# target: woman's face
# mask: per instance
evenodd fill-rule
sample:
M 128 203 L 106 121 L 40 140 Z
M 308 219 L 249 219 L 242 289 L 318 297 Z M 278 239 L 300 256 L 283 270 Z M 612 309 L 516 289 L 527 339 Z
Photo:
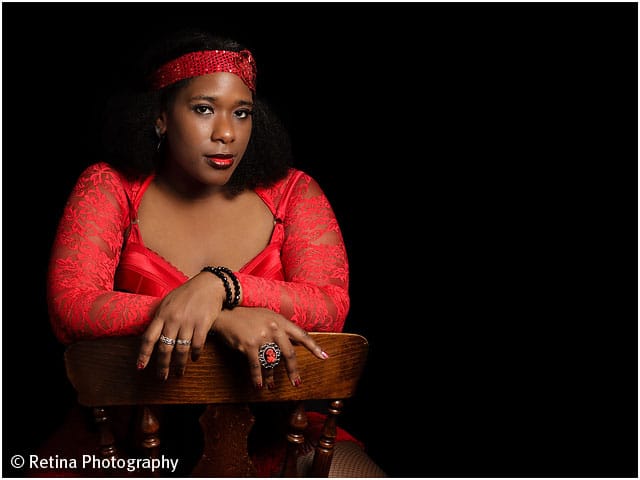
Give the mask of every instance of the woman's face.
M 165 145 L 165 165 L 176 181 L 194 182 L 210 186 L 220 186 L 226 184 L 244 155 L 251 135 L 253 102 L 251 92 L 238 76 L 223 71 L 194 78 L 182 89 L 178 92 L 174 101 L 158 119 L 157 124 L 162 134 L 166 134 Z

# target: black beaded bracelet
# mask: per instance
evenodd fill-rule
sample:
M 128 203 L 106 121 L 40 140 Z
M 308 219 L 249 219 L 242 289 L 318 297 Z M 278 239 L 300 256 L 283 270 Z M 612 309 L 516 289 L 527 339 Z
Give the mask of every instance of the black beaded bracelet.
M 236 306 L 232 304 L 233 298 L 233 294 L 228 280 L 226 275 L 220 270 L 214 267 L 206 266 L 200 271 L 204 272 L 208 272 L 214 274 L 222 280 L 224 286 L 226 297 L 223 303 L 223 308 L 230 309 L 234 308 Z
M 234 289 L 235 294 L 231 303 L 230 309 L 234 308 L 239 304 L 240 294 L 240 287 L 239 282 L 236 276 L 231 269 L 223 266 L 218 266 L 213 269 L 226 273 L 231 279 L 233 283 Z

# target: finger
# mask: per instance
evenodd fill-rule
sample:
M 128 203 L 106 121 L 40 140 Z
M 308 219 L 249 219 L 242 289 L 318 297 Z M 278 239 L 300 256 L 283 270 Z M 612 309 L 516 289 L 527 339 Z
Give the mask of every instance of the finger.
M 176 375 L 180 376 L 184 375 L 189 352 L 190 349 L 192 333 L 185 333 L 185 331 L 181 329 L 178 335 L 173 353 L 172 352 L 171 362 Z
M 265 342 L 258 349 L 258 358 L 263 369 L 262 376 L 263 374 L 264 381 L 268 389 L 271 390 L 275 388 L 274 375 L 275 367 L 280 363 L 282 355 L 281 350 L 278 344 L 274 342 Z
M 268 390 L 272 390 L 275 388 L 275 384 L 274 377 L 275 368 L 265 368 L 263 372 L 263 374 L 264 382 Z
M 290 337 L 290 341 L 295 345 L 302 345 L 301 341 L 297 339 L 301 338 L 303 339 L 308 336 L 308 332 L 305 330 L 299 327 L 293 327 L 297 329 L 293 331 Z
M 159 379 L 164 380 L 168 378 L 172 354 L 175 348 L 175 340 L 178 333 L 162 332 L 156 346 L 157 366 L 157 375 Z
M 295 349 L 291 342 L 289 340 L 288 336 L 282 331 L 281 333 L 277 333 L 274 339 L 275 342 L 279 347 L 281 351 L 281 355 L 284 359 L 285 366 L 289 378 L 293 386 L 297 387 L 303 382 L 299 374 L 297 366 L 297 359 Z
M 326 359 L 330 357 L 314 339 L 310 336 L 309 336 L 308 332 L 301 328 L 296 326 L 289 334 L 293 343 L 297 344 L 302 345 L 306 348 L 319 359 Z
M 154 348 L 160 336 L 163 325 L 162 322 L 153 321 L 147 328 L 141 339 L 141 343 L 137 359 L 137 369 L 140 370 L 144 369 L 148 364 Z
M 192 361 L 197 361 L 200 357 L 203 349 L 205 345 L 209 330 L 206 328 L 201 328 L 197 325 L 193 333 L 191 348 L 191 357 Z
M 257 351 L 253 352 L 255 353 L 249 355 L 249 364 L 250 374 L 253 384 L 256 389 L 260 390 L 264 387 L 262 373 L 262 369 L 259 360 Z

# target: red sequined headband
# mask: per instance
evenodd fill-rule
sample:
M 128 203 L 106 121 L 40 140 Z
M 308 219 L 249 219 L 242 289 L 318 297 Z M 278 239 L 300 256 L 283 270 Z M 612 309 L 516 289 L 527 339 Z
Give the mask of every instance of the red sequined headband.
M 184 79 L 216 72 L 228 72 L 239 76 L 251 91 L 255 93 L 256 64 L 253 57 L 249 50 L 243 50 L 238 52 L 223 50 L 205 50 L 186 54 L 161 66 L 152 77 L 152 88 L 157 90 Z

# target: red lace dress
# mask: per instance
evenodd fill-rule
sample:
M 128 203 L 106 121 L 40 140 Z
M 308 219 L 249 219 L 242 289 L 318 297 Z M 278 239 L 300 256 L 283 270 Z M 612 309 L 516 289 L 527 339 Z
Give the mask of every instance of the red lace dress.
M 58 339 L 65 344 L 84 339 L 141 334 L 149 323 L 160 300 L 170 291 L 188 280 L 187 276 L 159 255 L 145 247 L 137 222 L 137 208 L 153 177 L 129 179 L 105 163 L 98 163 L 86 169 L 79 178 L 66 204 L 53 245 L 47 291 L 51 324 Z M 274 228 L 269 245 L 236 273 L 243 290 L 242 306 L 264 307 L 280 313 L 308 331 L 338 332 L 342 330 L 349 307 L 348 283 L 349 277 L 347 257 L 340 229 L 327 198 L 314 180 L 299 170 L 291 169 L 286 177 L 269 188 L 259 188 L 255 191 L 273 213 Z M 310 431 L 317 432 L 319 418 L 313 414 L 310 418 Z M 258 469 L 268 475 L 268 460 L 260 458 Z M 340 430 L 337 440 L 354 440 L 348 433 Z M 282 453 L 274 451 L 273 461 Z

